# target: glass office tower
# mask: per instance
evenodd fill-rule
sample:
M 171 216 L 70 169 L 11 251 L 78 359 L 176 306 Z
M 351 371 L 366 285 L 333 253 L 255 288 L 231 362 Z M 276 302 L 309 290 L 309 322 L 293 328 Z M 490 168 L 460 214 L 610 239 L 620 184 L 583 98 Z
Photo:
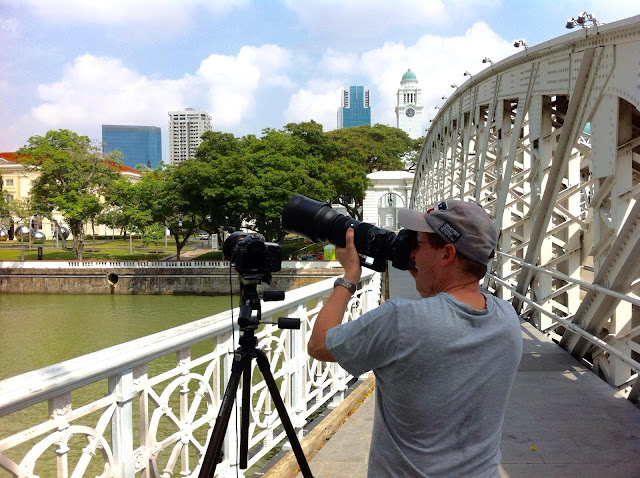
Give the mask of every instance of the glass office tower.
M 338 110 L 338 118 L 337 125 L 338 129 L 364 125 L 371 125 L 371 111 L 369 90 L 361 86 L 349 86 L 348 89 L 342 90 L 341 106 Z
M 152 126 L 118 125 L 102 125 L 102 134 L 103 152 L 108 153 L 115 151 L 121 152 L 123 162 L 127 167 L 136 168 L 139 164 L 154 169 L 160 166 L 162 161 L 161 138 L 161 128 Z

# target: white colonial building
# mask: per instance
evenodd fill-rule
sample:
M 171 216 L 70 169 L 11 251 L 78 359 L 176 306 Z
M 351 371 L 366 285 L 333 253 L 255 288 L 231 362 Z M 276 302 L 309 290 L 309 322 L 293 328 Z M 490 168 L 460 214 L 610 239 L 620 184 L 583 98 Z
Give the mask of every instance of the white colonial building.
M 408 207 L 409 201 L 411 194 L 414 174 L 406 171 L 380 171 L 368 174 L 368 177 L 372 183 L 365 196 L 363 203 L 363 221 L 382 227 L 393 230 L 399 229 L 397 222 L 397 209 L 403 207 Z
M 421 89 L 419 88 L 417 79 L 414 73 L 409 69 L 403 76 L 397 94 L 397 105 L 395 109 L 397 123 L 396 127 L 404 131 L 413 139 L 418 139 L 424 135 L 422 127 L 422 115 L 423 107 L 421 103 Z

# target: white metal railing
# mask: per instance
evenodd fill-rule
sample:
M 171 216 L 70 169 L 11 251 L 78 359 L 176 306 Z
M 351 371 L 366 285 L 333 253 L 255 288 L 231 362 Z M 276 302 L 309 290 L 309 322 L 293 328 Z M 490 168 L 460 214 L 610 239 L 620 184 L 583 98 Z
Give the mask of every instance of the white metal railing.
M 503 287 L 509 289 L 512 295 L 525 302 L 538 312 L 552 319 L 554 322 L 550 327 L 542 332 L 547 332 L 559 326 L 562 326 L 582 337 L 589 342 L 629 366 L 636 374 L 640 373 L 640 363 L 633 359 L 631 356 L 624 353 L 570 321 L 573 315 L 564 317 L 558 315 L 543 308 L 544 303 L 538 303 L 517 292 L 515 287 L 507 281 L 494 274 L 488 274 L 489 277 L 497 282 Z M 506 257 L 519 263 L 524 267 L 528 268 L 542 274 L 561 279 L 570 283 L 575 287 L 580 287 L 602 293 L 635 305 L 640 305 L 640 300 L 634 298 L 617 292 L 596 284 L 588 283 L 565 275 L 552 270 L 548 270 L 538 266 L 527 263 L 521 259 L 497 251 L 497 255 Z M 640 346 L 632 349 L 640 353 Z
M 197 470 L 215 421 L 230 371 L 239 333 L 231 327 L 231 312 L 225 312 L 181 326 L 5 380 L 0 383 L 0 470 L 14 477 L 50 476 L 110 476 L 114 477 L 188 475 Z M 282 316 L 299 317 L 301 321 L 301 330 L 280 330 L 274 325 L 264 325 L 256 335 L 261 349 L 265 351 L 294 427 L 301 434 L 306 421 L 332 400 L 341 400 L 350 376 L 336 364 L 315 361 L 306 354 L 306 344 L 318 312 L 333 286 L 332 278 L 288 292 L 284 301 L 264 303 L 261 314 L 265 321 Z M 254 362 L 251 391 L 252 406 L 249 433 L 249 468 L 259 462 L 286 437 L 263 380 Z M 377 306 L 380 299 L 380 274 L 365 271 L 358 291 L 351 300 L 344 320 L 350 320 Z M 224 447 L 224 460 L 218 467 L 218 476 L 234 476 L 237 470 L 236 445 L 236 427 L 232 421 L 229 426 Z
M 39 261 L 35 260 L 31 261 L 0 261 L 0 272 L 4 269 L 69 269 L 132 268 L 138 269 L 157 268 L 168 268 L 172 269 L 179 268 L 229 268 L 229 261 L 124 261 L 120 260 L 116 261 Z M 340 267 L 339 263 L 335 261 L 282 261 L 282 269 L 323 269 Z

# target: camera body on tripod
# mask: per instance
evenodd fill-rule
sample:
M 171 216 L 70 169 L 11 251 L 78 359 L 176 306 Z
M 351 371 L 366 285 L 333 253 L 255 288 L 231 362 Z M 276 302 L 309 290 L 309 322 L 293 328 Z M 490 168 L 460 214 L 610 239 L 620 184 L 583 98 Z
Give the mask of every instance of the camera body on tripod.
M 264 282 L 270 283 L 271 273 L 281 271 L 282 255 L 282 250 L 279 244 L 270 242 L 266 242 L 263 236 L 259 234 L 236 231 L 229 236 L 225 241 L 223 245 L 223 253 L 226 259 L 233 263 L 237 272 L 246 279 L 253 279 L 260 280 Z

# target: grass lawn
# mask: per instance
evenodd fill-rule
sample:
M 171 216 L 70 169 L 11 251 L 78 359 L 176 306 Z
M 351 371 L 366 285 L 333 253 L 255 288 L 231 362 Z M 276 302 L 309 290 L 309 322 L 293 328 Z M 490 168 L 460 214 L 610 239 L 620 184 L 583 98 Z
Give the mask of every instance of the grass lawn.
M 152 261 L 176 254 L 175 243 L 170 240 L 167 249 L 164 249 L 164 243 L 160 243 L 157 254 L 155 246 L 145 246 L 139 238 L 132 241 L 133 253 L 129 253 L 130 245 L 128 240 L 117 239 L 113 240 L 96 240 L 96 246 L 90 238 L 85 243 L 83 253 L 83 260 L 129 260 Z M 62 242 L 58 243 L 58 249 L 55 241 L 49 240 L 42 244 L 33 244 L 29 251 L 29 243 L 24 243 L 24 260 L 37 260 L 37 252 L 39 246 L 43 247 L 43 260 L 76 260 L 76 254 L 71 250 L 62 250 Z M 295 238 L 297 239 L 286 239 L 281 243 L 283 259 L 287 260 L 291 257 L 295 258 L 298 254 L 309 254 L 313 252 L 322 252 L 325 243 L 312 243 L 306 240 Z M 0 260 L 20 261 L 21 257 L 21 249 L 19 241 L 0 242 Z M 218 261 L 223 260 L 222 250 L 212 250 L 197 257 L 197 261 Z M 198 245 L 202 242 L 196 240 L 189 243 L 182 251 L 183 253 L 190 249 L 190 244 Z M 66 241 L 67 248 L 72 248 L 73 241 Z
M 155 247 L 144 246 L 140 240 L 133 240 L 133 253 L 129 252 L 129 241 L 118 240 L 96 241 L 95 249 L 91 240 L 85 242 L 83 253 L 83 260 L 157 260 L 175 253 L 175 245 L 169 243 L 168 249 L 164 250 L 164 243 L 155 253 Z M 71 250 L 62 250 L 62 242 L 58 242 L 59 247 L 57 249 L 55 241 L 47 241 L 43 244 L 33 244 L 29 251 L 29 243 L 24 243 L 24 260 L 38 260 L 38 247 L 43 247 L 43 260 L 76 260 L 76 254 Z M 0 244 L 0 260 L 21 260 L 21 255 L 20 241 L 7 241 Z M 72 241 L 67 241 L 67 248 L 72 248 Z

